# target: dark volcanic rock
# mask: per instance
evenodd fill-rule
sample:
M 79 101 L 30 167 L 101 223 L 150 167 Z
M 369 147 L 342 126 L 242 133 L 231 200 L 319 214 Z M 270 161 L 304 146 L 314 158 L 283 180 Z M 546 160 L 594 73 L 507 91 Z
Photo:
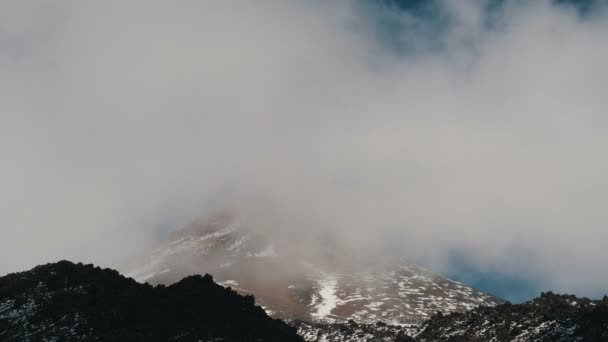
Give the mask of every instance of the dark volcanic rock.
M 416 337 L 416 341 L 538 341 L 583 341 L 587 342 L 596 341 L 608 341 L 608 297 L 598 301 L 567 295 L 558 295 L 548 292 L 529 302 L 515 305 L 508 303 L 492 307 L 481 307 L 467 312 L 444 315 L 437 314 L 423 324 L 422 331 Z
M 209 275 L 188 277 L 170 286 L 153 286 L 137 283 L 113 270 L 63 261 L 38 267 L 26 272 L 10 274 L 0 278 L 0 341 L 234 341 L 275 341 L 279 342 L 302 341 L 294 329 L 283 322 L 269 317 L 260 307 L 254 305 L 254 297 L 242 296 L 231 290 L 215 284 Z
M 299 321 L 296 320 L 289 323 L 298 329 L 298 333 L 307 341 L 314 342 L 328 341 L 351 342 L 409 342 L 414 340 L 410 335 L 415 334 L 419 328 L 415 325 L 410 325 L 404 326 L 392 325 L 381 322 L 370 324 L 358 323 L 352 320 L 346 322 L 334 323 L 314 323 Z

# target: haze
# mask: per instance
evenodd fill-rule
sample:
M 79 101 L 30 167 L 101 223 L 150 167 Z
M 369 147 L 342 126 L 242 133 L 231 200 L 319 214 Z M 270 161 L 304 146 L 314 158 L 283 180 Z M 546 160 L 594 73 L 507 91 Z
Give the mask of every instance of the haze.
M 168 231 L 184 226 L 208 207 L 230 204 L 253 226 L 285 232 L 325 232 L 360 250 L 381 250 L 431 265 L 434 270 L 445 271 L 454 250 L 468 255 L 480 269 L 532 277 L 547 289 L 596 296 L 607 288 L 608 191 L 608 97 L 606 93 L 608 42 L 608 25 L 605 8 L 598 5 L 588 15 L 548 1 L 514 2 L 490 14 L 484 1 L 465 0 L 436 2 L 438 18 L 418 17 L 390 6 L 359 1 L 267 1 L 3 2 L 0 6 L 0 274 L 25 269 L 40 263 L 66 258 L 109 265 L 141 252 Z

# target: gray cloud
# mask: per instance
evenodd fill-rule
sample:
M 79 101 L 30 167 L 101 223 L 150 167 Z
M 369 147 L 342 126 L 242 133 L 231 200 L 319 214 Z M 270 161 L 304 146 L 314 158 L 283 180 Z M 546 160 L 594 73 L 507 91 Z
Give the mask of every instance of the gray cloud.
M 544 1 L 508 6 L 488 28 L 482 1 L 445 1 L 438 4 L 446 26 L 439 30 L 419 19 L 378 6 L 371 10 L 357 2 L 286 1 L 193 2 L 7 3 L 0 6 L 0 153 L 2 160 L 0 171 L 0 272 L 13 271 L 62 257 L 108 264 L 137 253 L 155 239 L 154 230 L 161 226 L 179 227 L 198 215 L 211 201 L 228 200 L 252 223 L 285 231 L 327 230 L 358 248 L 381 246 L 389 239 L 399 247 L 394 252 L 444 268 L 449 250 L 466 250 L 482 269 L 499 269 L 505 272 L 542 274 L 543 285 L 559 290 L 593 294 L 607 286 L 605 250 L 608 190 L 607 124 L 608 102 L 604 92 L 607 76 L 608 26 L 603 8 L 583 19 L 571 9 Z M 379 34 L 378 18 L 388 15 L 403 27 L 418 27 L 419 36 L 409 31 L 390 33 L 409 49 L 392 50 Z M 522 262 L 521 253 L 531 256 Z

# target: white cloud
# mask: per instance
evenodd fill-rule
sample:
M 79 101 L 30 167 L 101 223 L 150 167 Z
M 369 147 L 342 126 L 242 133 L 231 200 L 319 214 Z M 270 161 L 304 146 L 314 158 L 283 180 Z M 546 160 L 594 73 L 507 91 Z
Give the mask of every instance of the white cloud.
M 331 231 L 359 247 L 399 236 L 403 253 L 414 259 L 434 260 L 440 270 L 447 250 L 469 250 L 483 267 L 495 267 L 511 272 L 542 272 L 548 288 L 582 293 L 597 291 L 608 282 L 604 269 L 608 193 L 606 139 L 608 104 L 604 89 L 607 77 L 608 27 L 604 13 L 583 19 L 569 9 L 542 2 L 508 7 L 489 29 L 479 1 L 442 2 L 442 16 L 450 18 L 444 31 L 420 30 L 420 37 L 405 31 L 397 40 L 418 47 L 403 53 L 392 51 L 376 34 L 378 12 L 355 2 L 292 1 L 255 2 L 123 2 L 1 5 L 0 12 L 0 190 L 0 272 L 25 268 L 51 259 L 70 258 L 110 263 L 146 247 L 158 225 L 180 225 L 195 216 L 209 201 L 229 193 L 242 199 L 238 205 L 265 224 L 298 231 L 318 229 Z M 533 249 L 535 258 L 521 266 L 513 251 Z M 413 17 L 393 15 L 392 19 L 411 25 Z M 426 49 L 432 39 L 443 44 L 441 49 Z M 258 198 L 265 198 L 272 210 L 263 210 Z

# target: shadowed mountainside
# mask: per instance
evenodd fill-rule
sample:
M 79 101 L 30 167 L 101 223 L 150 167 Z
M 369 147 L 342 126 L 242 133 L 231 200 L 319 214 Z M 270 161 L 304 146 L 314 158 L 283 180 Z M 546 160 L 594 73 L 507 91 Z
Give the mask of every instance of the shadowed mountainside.
M 493 307 L 479 307 L 468 312 L 454 313 L 447 315 L 437 314 L 423 324 L 421 332 L 416 337 L 416 341 L 480 341 L 584 341 L 588 342 L 597 341 L 608 341 L 608 298 L 604 296 L 603 300 L 592 300 L 569 295 L 558 295 L 548 292 L 526 303 L 514 305 L 507 303 Z
M 141 284 L 120 275 L 117 271 L 65 261 L 35 267 L 29 271 L 10 274 L 0 278 L 0 340 L 5 341 L 223 341 L 302 341 L 294 329 L 283 322 L 269 317 L 259 306 L 255 306 L 253 296 L 242 296 L 231 290 L 216 284 L 210 275 L 187 277 L 170 286 Z

